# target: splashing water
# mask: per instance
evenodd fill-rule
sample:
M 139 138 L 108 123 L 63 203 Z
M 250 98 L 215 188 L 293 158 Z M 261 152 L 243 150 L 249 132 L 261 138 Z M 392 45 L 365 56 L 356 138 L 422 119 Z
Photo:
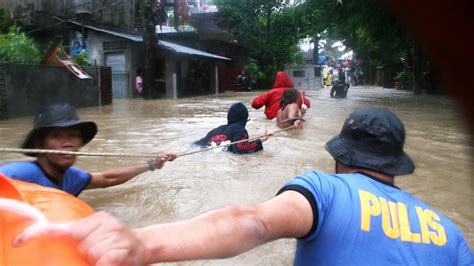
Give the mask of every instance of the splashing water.
M 212 147 L 212 148 L 217 147 L 223 147 L 219 149 L 216 148 L 212 150 L 215 152 L 227 151 L 229 147 L 228 147 L 231 142 L 230 140 L 225 140 L 227 141 L 220 142 L 220 144 L 218 144 L 215 142 L 211 142 L 211 145 L 207 147 L 209 148 Z

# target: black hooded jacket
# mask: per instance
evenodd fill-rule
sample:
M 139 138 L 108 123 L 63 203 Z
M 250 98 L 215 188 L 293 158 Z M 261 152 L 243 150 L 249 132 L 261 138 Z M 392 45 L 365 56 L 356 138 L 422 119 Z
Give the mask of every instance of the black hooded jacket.
M 211 146 L 212 141 L 218 145 L 227 140 L 233 142 L 248 139 L 248 133 L 245 127 L 249 117 L 248 111 L 244 104 L 240 103 L 235 103 L 229 108 L 227 117 L 228 123 L 227 125 L 222 125 L 212 130 L 203 138 L 193 143 L 195 145 L 202 147 L 206 147 Z M 264 149 L 263 148 L 261 140 L 258 139 L 254 141 L 246 141 L 229 146 L 228 150 L 234 153 L 240 154 L 251 153 Z

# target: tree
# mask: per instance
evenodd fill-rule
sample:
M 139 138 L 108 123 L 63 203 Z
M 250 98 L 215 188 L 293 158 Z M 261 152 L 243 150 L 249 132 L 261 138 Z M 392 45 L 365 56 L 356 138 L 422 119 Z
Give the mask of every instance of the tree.
M 259 49 L 252 56 L 266 75 L 266 80 L 270 83 L 276 70 L 283 68 L 285 64 L 295 62 L 298 51 L 298 40 L 307 37 L 312 37 L 315 44 L 315 59 L 317 59 L 318 45 L 318 36 L 326 40 L 326 45 L 331 45 L 332 40 L 342 40 L 343 45 L 349 48 L 370 67 L 381 65 L 401 65 L 401 59 L 410 55 L 415 59 L 410 62 L 417 62 L 419 67 L 429 65 L 426 58 L 421 58 L 415 42 L 399 19 L 385 6 L 383 1 L 375 0 L 308 0 L 295 5 L 291 4 L 287 1 L 269 0 L 221 0 L 217 2 L 219 9 L 223 14 L 231 31 L 238 36 L 242 37 Z M 415 85 L 419 86 L 422 70 L 418 68 L 414 73 Z M 325 48 L 337 58 L 340 54 L 329 46 Z M 414 71 L 414 66 L 410 65 L 409 71 Z M 414 91 L 419 92 L 420 88 L 415 87 Z
M 4 33 L 7 32 L 11 24 L 10 19 L 10 15 L 8 10 L 0 5 L 0 33 Z
M 38 63 L 40 59 L 40 53 L 32 39 L 26 36 L 25 32 L 21 32 L 19 27 L 12 26 L 7 34 L 0 34 L 0 62 L 30 63 Z
M 296 9 L 290 7 L 289 1 L 267 0 L 220 0 L 216 2 L 221 13 L 226 19 L 228 29 L 239 38 L 245 39 L 248 43 L 252 43 L 257 50 L 251 55 L 254 60 L 263 74 L 259 84 L 263 87 L 270 86 L 273 82 L 274 74 L 279 70 L 283 69 L 285 64 L 295 62 L 299 57 L 299 50 L 298 41 L 305 36 L 303 29 L 305 29 L 304 22 L 300 20 Z
M 321 28 L 326 29 L 331 38 L 343 40 L 344 46 L 352 48 L 359 59 L 363 59 L 369 66 L 401 64 L 401 58 L 403 58 L 413 54 L 418 66 L 427 65 L 426 58 L 421 58 L 421 54 L 419 49 L 414 49 L 417 45 L 400 20 L 385 6 L 383 1 L 373 0 L 353 0 L 349 1 L 321 0 L 310 0 L 304 3 L 306 12 L 305 16 L 311 21 L 311 24 L 320 26 L 313 32 L 320 32 Z M 415 93 L 421 93 L 421 70 L 417 67 L 413 67 L 413 64 L 409 64 L 409 70 L 414 72 L 415 85 L 413 89 Z M 317 15 L 312 14 L 315 11 Z
M 155 8 L 156 0 L 141 0 L 142 19 L 144 28 L 143 33 L 144 59 L 144 68 L 143 89 L 142 94 L 145 99 L 149 99 L 158 98 L 155 86 L 155 74 L 156 70 L 155 66 L 156 58 L 155 54 L 156 46 L 158 39 L 156 33 L 156 13 L 154 12 Z

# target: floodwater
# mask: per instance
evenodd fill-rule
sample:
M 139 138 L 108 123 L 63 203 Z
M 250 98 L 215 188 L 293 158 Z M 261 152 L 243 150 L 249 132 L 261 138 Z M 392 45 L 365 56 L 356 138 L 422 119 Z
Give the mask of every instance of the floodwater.
M 407 130 L 406 151 L 416 163 L 417 169 L 413 175 L 396 177 L 396 185 L 430 204 L 450 218 L 461 228 L 472 250 L 474 246 L 474 214 L 472 206 L 474 195 L 473 167 L 468 134 L 455 101 L 443 96 L 414 96 L 408 92 L 372 87 L 352 87 L 346 100 L 329 98 L 329 89 L 321 89 L 307 92 L 313 106 L 308 112 L 305 127 L 302 131 L 287 131 L 279 133 L 265 143 L 263 151 L 247 155 L 234 155 L 230 153 L 210 151 L 180 157 L 173 162 L 167 163 L 163 169 L 145 173 L 125 184 L 110 188 L 85 191 L 79 197 L 96 209 L 108 211 L 130 226 L 136 227 L 185 219 L 223 205 L 243 203 L 256 203 L 273 197 L 282 184 L 296 175 L 314 168 L 328 172 L 334 170 L 334 161 L 324 149 L 325 142 L 339 132 L 346 117 L 356 108 L 364 106 L 384 106 L 395 112 L 404 122 Z M 250 101 L 263 91 L 246 92 L 228 92 L 224 94 L 175 100 L 116 100 L 109 106 L 83 108 L 79 110 L 80 119 L 96 121 L 100 130 L 94 140 L 82 150 L 92 152 L 154 153 L 168 151 L 181 153 L 193 150 L 189 144 L 202 137 L 211 129 L 225 123 L 227 109 L 234 102 L 241 101 L 249 107 L 251 121 L 247 125 L 250 137 L 256 137 L 277 129 L 273 121 L 265 120 L 262 110 L 250 109 Z M 169 265 L 292 265 L 295 240 L 285 239 L 266 244 L 239 256 L 224 260 L 175 263 Z M 0 122 L 0 147 L 17 147 L 31 127 L 32 117 L 24 117 Z M 76 165 L 89 171 L 99 171 L 124 165 L 145 162 L 147 158 L 122 158 L 80 157 Z M 20 154 L 0 154 L 0 162 L 31 159 Z

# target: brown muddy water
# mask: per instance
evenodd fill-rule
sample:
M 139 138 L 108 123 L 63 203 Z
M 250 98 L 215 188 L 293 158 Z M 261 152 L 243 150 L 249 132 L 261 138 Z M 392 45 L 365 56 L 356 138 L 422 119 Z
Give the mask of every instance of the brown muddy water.
M 222 205 L 245 203 L 255 203 L 271 198 L 285 182 L 300 173 L 313 169 L 329 172 L 334 170 L 334 161 L 324 149 L 325 142 L 339 132 L 346 117 L 356 108 L 366 106 L 381 106 L 389 108 L 404 121 L 407 132 L 406 151 L 416 163 L 417 169 L 413 175 L 396 177 L 396 185 L 430 204 L 450 218 L 461 228 L 472 250 L 474 246 L 474 186 L 472 152 L 468 134 L 456 103 L 444 96 L 414 96 L 408 92 L 362 86 L 351 88 L 347 99 L 330 99 L 328 89 L 306 91 L 313 105 L 307 114 L 305 128 L 301 131 L 280 132 L 265 143 L 263 151 L 247 155 L 236 155 L 224 152 L 209 151 L 181 157 L 172 163 L 167 163 L 163 169 L 145 173 L 125 184 L 110 188 L 85 191 L 79 197 L 96 209 L 110 212 L 130 227 L 136 227 L 185 219 Z M 220 95 L 171 100 L 144 100 L 140 99 L 116 100 L 109 106 L 83 108 L 79 110 L 80 119 L 96 121 L 99 128 L 98 136 L 81 151 L 100 152 L 150 153 L 169 151 L 180 153 L 192 150 L 190 143 L 204 136 L 210 129 L 226 123 L 226 110 L 234 102 L 241 101 L 249 107 L 251 120 L 246 124 L 250 137 L 263 135 L 267 131 L 276 131 L 275 122 L 266 120 L 262 110 L 250 109 L 251 100 L 263 91 L 248 92 L 228 92 Z M 292 265 L 295 242 L 290 238 L 266 244 L 234 258 L 222 260 L 174 263 L 168 265 Z M 0 122 L 0 147 L 18 147 L 31 127 L 32 117 L 23 117 Z M 128 164 L 143 163 L 146 159 L 124 158 L 80 157 L 76 165 L 89 171 L 99 171 Z M 0 163 L 18 160 L 31 160 L 20 154 L 0 154 Z

